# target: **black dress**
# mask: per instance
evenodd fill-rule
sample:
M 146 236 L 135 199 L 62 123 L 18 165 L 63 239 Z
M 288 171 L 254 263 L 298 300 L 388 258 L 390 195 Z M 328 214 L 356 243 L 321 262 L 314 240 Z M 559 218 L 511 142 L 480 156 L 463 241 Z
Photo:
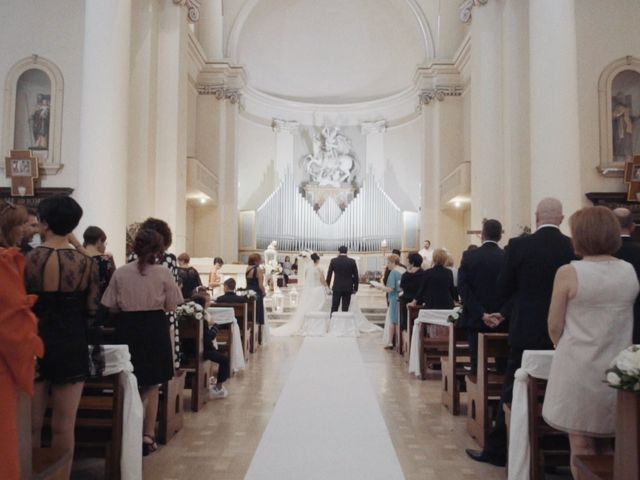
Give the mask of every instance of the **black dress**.
M 186 300 L 192 297 L 195 289 L 202 285 L 198 271 L 195 268 L 191 267 L 186 268 L 178 267 L 177 271 L 180 281 L 183 298 Z
M 36 380 L 48 381 L 54 384 L 64 384 L 84 381 L 89 375 L 89 364 L 87 328 L 90 319 L 97 310 L 100 296 L 98 270 L 91 258 L 73 249 L 55 249 L 41 246 L 32 250 L 26 257 L 25 280 L 28 293 L 37 295 L 38 299 L 33 308 L 34 313 L 38 318 L 38 330 L 45 347 L 44 357 L 38 360 L 37 376 Z M 44 291 L 44 269 L 52 254 L 57 256 L 59 267 L 59 285 L 55 291 Z
M 247 290 L 252 290 L 256 292 L 256 320 L 257 324 L 262 325 L 264 324 L 264 312 L 263 295 L 259 285 L 259 281 L 257 275 L 257 266 L 253 265 L 246 273 L 246 286 Z

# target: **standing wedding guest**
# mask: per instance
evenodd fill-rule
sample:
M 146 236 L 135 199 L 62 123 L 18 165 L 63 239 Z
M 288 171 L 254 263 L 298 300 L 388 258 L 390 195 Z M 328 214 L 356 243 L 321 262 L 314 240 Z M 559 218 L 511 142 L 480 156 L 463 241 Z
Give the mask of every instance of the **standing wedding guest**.
M 391 270 L 387 264 L 384 271 L 382 283 L 386 285 L 388 277 L 391 271 Z M 396 249 L 392 249 L 392 254 L 396 255 L 400 258 L 401 258 L 401 254 L 400 250 Z M 401 263 L 397 264 L 405 270 L 407 269 L 407 267 Z M 387 306 L 389 306 L 389 298 L 387 293 L 386 296 Z
M 471 373 L 476 374 L 477 360 L 478 334 L 482 332 L 505 332 L 507 325 L 502 322 L 503 318 L 499 312 L 503 304 L 503 300 L 498 290 L 498 278 L 504 263 L 504 252 L 498 244 L 502 234 L 502 225 L 498 220 L 490 219 L 484 222 L 481 235 L 482 243 L 481 247 L 464 252 L 458 273 L 458 289 L 463 305 L 463 314 L 459 321 L 459 326 L 466 327 L 468 331 Z
M 385 344 L 385 349 L 389 349 L 393 348 L 394 338 L 396 343 L 400 342 L 399 329 L 398 298 L 400 291 L 400 282 L 404 270 L 400 265 L 400 257 L 395 254 L 387 256 L 387 267 L 390 271 L 385 286 L 381 288 L 387 292 L 389 304 L 385 324 L 388 325 L 388 333 L 383 340 Z
M 447 252 L 443 249 L 436 249 L 433 253 L 432 261 L 433 267 L 425 271 L 422 277 L 422 283 L 416 297 L 417 301 L 421 303 L 428 309 L 452 309 L 457 298 L 457 292 L 454 283 L 453 274 L 451 270 L 445 266 L 448 258 Z
M 163 243 L 162 253 L 156 261 L 170 271 L 176 284 L 179 285 L 179 280 L 177 262 L 175 255 L 166 251 L 172 245 L 172 233 L 170 228 L 166 222 L 160 219 L 150 217 L 140 225 L 140 229 L 149 229 L 155 231 L 161 236 Z M 174 347 L 174 366 L 179 369 L 180 361 L 180 351 L 179 330 L 176 318 L 175 311 L 168 310 L 166 314 L 169 320 L 171 334 L 172 332 Z M 137 260 L 135 250 L 128 260 L 130 262 Z
M 634 268 L 639 279 L 640 279 L 640 243 L 633 239 L 631 236 L 635 229 L 635 225 L 631 211 L 626 208 L 617 208 L 612 211 L 618 220 L 620 227 L 622 243 L 620 249 L 616 252 L 614 256 L 630 263 Z M 640 344 L 640 297 L 639 295 L 634 304 L 634 319 L 633 344 Z
M 588 207 L 574 213 L 569 220 L 575 253 L 583 259 L 558 268 L 555 278 L 548 319 L 549 335 L 556 348 L 551 367 L 542 413 L 545 421 L 556 429 L 568 432 L 571 450 L 571 468 L 574 478 L 579 478 L 575 460 L 576 455 L 596 455 L 599 444 L 597 438 L 615 437 L 616 392 L 604 382 L 606 371 L 617 354 L 631 344 L 633 325 L 633 305 L 639 291 L 638 279 L 632 265 L 613 256 L 621 246 L 619 223 L 613 213 L 605 207 Z
M 182 253 L 177 257 L 178 265 L 178 273 L 181 283 L 182 296 L 187 299 L 193 296 L 196 289 L 202 285 L 199 273 L 195 268 L 189 265 L 190 257 L 187 253 Z
M 84 253 L 89 256 L 95 261 L 98 268 L 100 283 L 100 291 L 103 295 L 116 268 L 115 263 L 111 255 L 106 254 L 106 244 L 107 237 L 104 231 L 100 228 L 96 226 L 89 226 L 83 233 L 83 240 Z
M 400 282 L 400 288 L 402 293 L 399 297 L 399 322 L 401 331 L 407 331 L 408 318 L 407 305 L 415 306 L 417 302 L 416 299 L 422 283 L 424 272 L 421 267 L 423 260 L 421 255 L 415 252 L 409 254 L 408 259 L 409 266 L 406 272 L 402 274 Z
M 203 358 L 218 364 L 218 370 L 215 384 L 210 387 L 209 392 L 211 397 L 221 399 L 228 397 L 228 392 L 224 385 L 230 374 L 230 360 L 229 356 L 219 352 L 214 343 L 218 332 L 218 328 L 208 314 L 207 309 L 212 300 L 207 292 L 200 294 L 193 295 L 193 301 L 203 307 L 204 311 L 203 351 Z M 229 281 L 234 279 L 228 279 L 225 283 Z
M 475 461 L 504 466 L 506 462 L 507 445 L 506 424 L 502 403 L 511 404 L 515 371 L 520 367 L 524 350 L 548 350 L 552 348 L 546 321 L 548 314 L 555 274 L 559 267 L 568 263 L 575 258 L 571 240 L 560 232 L 559 226 L 563 221 L 562 205 L 560 201 L 554 198 L 544 198 L 538 203 L 535 214 L 537 228 L 534 234 L 512 238 L 505 249 L 505 263 L 499 279 L 499 287 L 503 301 L 502 316 L 509 319 L 509 353 L 500 404 L 497 410 L 495 425 L 489 433 L 483 450 L 466 449 L 466 453 Z
M 183 299 L 179 288 L 172 274 L 165 266 L 157 264 L 157 258 L 163 255 L 166 243 L 160 234 L 153 230 L 143 228 L 138 231 L 134 241 L 133 249 L 137 260 L 121 267 L 116 270 L 102 299 L 102 304 L 116 314 L 115 325 L 115 337 L 118 342 L 128 345 L 134 370 L 140 389 L 144 407 L 143 434 L 143 454 L 147 455 L 157 449 L 155 438 L 155 425 L 157 414 L 159 389 L 158 385 L 171 379 L 174 373 L 173 362 L 173 350 L 170 332 L 170 318 L 167 312 L 174 312 Z
M 285 256 L 285 258 L 282 264 L 283 273 L 284 281 L 285 288 L 288 284 L 289 280 L 289 276 L 292 275 L 292 264 L 289 256 Z
M 430 240 L 425 239 L 423 247 L 418 253 L 423 257 L 423 261 L 422 268 L 425 270 L 431 267 L 432 265 L 433 249 L 431 248 L 431 244 Z
M 266 294 L 264 284 L 264 273 L 259 267 L 262 261 L 261 254 L 255 253 L 249 256 L 248 261 L 248 267 L 245 273 L 246 281 L 246 289 L 256 291 L 256 323 L 263 326 L 265 321 L 263 299 Z
M 43 199 L 40 203 L 38 210 L 44 242 L 26 256 L 25 280 L 27 291 L 39 297 L 32 309 L 38 318 L 38 330 L 45 347 L 44 357 L 38 361 L 34 399 L 32 406 L 32 444 L 35 449 L 41 447 L 41 433 L 45 410 L 48 404 L 52 407 L 51 427 L 52 431 L 51 447 L 73 451 L 75 419 L 85 380 L 89 374 L 87 326 L 95 315 L 99 302 L 99 279 L 96 264 L 86 255 L 70 247 L 67 237 L 79 223 L 83 213 L 82 209 L 72 197 L 54 196 Z
M 0 201 L 0 286 L 0 306 L 0 383 L 0 439 L 0 479 L 22 479 L 19 465 L 17 408 L 19 404 L 34 393 L 33 382 L 35 371 L 35 356 L 42 357 L 43 353 L 42 341 L 37 334 L 37 320 L 30 308 L 36 298 L 27 294 L 24 281 L 24 271 L 25 259 L 18 249 L 22 236 L 22 228 L 28 221 L 27 211 L 23 207 Z
M 224 264 L 224 261 L 219 257 L 215 257 L 213 261 L 213 266 L 210 272 L 208 286 L 211 290 L 217 288 L 221 286 L 223 281 L 222 276 L 220 270 Z
M 23 227 L 23 236 L 22 240 L 20 244 L 20 250 L 23 255 L 25 255 L 33 249 L 31 243 L 34 239 L 35 235 L 40 233 L 39 222 L 36 211 L 28 208 L 28 219 L 27 223 Z

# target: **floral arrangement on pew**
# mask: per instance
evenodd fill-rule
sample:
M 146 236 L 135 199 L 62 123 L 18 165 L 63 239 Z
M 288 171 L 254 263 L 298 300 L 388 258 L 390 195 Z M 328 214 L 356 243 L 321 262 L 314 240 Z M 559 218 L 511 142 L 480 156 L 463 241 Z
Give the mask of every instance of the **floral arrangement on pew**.
M 462 306 L 458 306 L 453 309 L 453 310 L 451 314 L 447 317 L 447 322 L 452 324 L 455 325 L 459 319 L 462 312 Z
M 251 289 L 247 289 L 239 288 L 236 291 L 236 292 L 238 296 L 246 297 L 248 301 L 255 301 L 257 295 L 255 291 Z
M 276 276 L 282 273 L 283 270 L 281 265 L 280 264 L 277 260 L 273 259 L 265 263 L 265 270 L 268 274 L 272 276 Z
M 176 316 L 178 320 L 194 318 L 197 320 L 202 320 L 204 317 L 204 310 L 201 305 L 193 301 L 189 301 L 177 307 L 176 312 Z
M 606 381 L 611 387 L 624 390 L 636 392 L 640 392 L 640 345 L 632 345 L 619 353 L 612 363 L 610 368 L 606 372 Z

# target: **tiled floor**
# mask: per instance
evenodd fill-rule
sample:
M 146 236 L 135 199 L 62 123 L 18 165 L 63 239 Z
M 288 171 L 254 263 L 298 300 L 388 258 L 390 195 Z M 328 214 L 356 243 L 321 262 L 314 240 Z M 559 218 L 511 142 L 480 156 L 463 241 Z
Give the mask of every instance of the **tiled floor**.
M 144 478 L 157 480 L 184 479 L 194 480 L 215 478 L 229 480 L 242 479 L 245 474 L 295 359 L 302 340 L 298 338 L 274 338 L 271 344 L 251 356 L 246 369 L 227 382 L 230 393 L 228 399 L 211 401 L 197 414 L 187 412 L 184 429 L 168 444 L 144 460 Z M 467 459 L 463 449 L 476 446 L 466 433 L 464 417 L 453 418 L 440 404 L 440 382 L 432 380 L 420 381 L 409 377 L 405 362 L 398 354 L 381 349 L 379 335 L 360 337 L 359 345 L 370 379 L 377 393 L 381 408 L 406 478 L 410 480 L 440 479 L 457 480 L 478 479 L 489 480 L 506 478 L 504 469 L 475 463 Z

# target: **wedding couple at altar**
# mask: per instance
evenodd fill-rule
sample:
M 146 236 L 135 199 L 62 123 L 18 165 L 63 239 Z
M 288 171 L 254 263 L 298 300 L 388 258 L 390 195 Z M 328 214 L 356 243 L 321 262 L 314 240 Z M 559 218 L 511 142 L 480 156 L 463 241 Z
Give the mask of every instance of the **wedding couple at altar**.
M 343 311 L 348 311 L 354 314 L 357 326 L 361 333 L 372 333 L 382 331 L 381 328 L 369 322 L 360 310 L 357 300 L 354 295 L 358 288 L 358 276 L 357 267 L 354 260 L 347 257 L 347 247 L 340 247 L 338 256 L 331 261 L 326 279 L 319 265 L 320 257 L 316 252 L 309 256 L 313 264 L 306 268 L 304 288 L 300 296 L 298 306 L 290 321 L 282 326 L 272 330 L 271 334 L 275 336 L 285 336 L 300 335 L 302 331 L 306 314 L 310 312 L 332 312 L 337 311 L 341 303 Z M 333 293 L 329 288 L 333 276 Z

